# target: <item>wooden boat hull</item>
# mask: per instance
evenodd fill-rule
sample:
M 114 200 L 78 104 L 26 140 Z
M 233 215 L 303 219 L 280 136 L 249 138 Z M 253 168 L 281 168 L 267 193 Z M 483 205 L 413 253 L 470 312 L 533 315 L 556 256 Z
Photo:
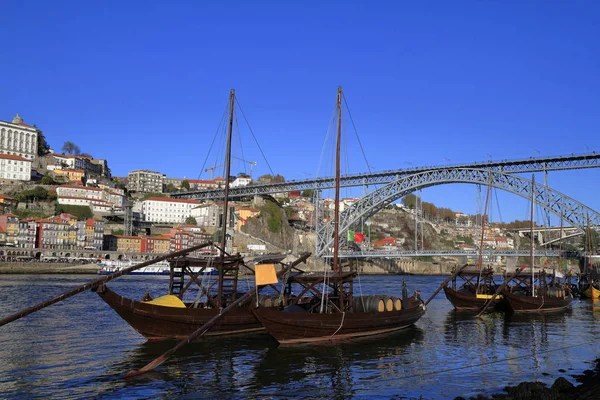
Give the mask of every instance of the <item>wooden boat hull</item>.
M 286 312 L 272 308 L 257 308 L 252 310 L 258 319 L 272 336 L 282 345 L 288 345 L 345 340 L 394 332 L 411 326 L 425 313 L 426 309 L 423 302 L 415 302 L 410 307 L 399 311 L 369 312 L 323 313 Z
M 444 286 L 444 291 L 447 298 L 451 303 L 455 309 L 463 311 L 479 311 L 485 306 L 488 299 L 486 298 L 477 298 L 475 293 L 467 293 L 455 290 L 448 286 Z M 492 305 L 493 309 L 498 311 L 504 308 L 505 303 L 504 302 L 502 296 L 497 296 Z
M 171 340 L 175 339 L 180 340 L 187 338 L 193 332 L 219 313 L 219 309 L 187 308 L 177 308 L 161 306 L 140 302 L 123 297 L 105 286 L 97 290 L 97 294 L 131 326 L 150 341 Z M 221 318 L 219 322 L 204 335 L 208 336 L 244 334 L 263 332 L 264 328 L 255 317 L 248 307 L 242 307 L 232 310 Z
M 563 297 L 544 296 L 536 297 L 532 297 L 527 295 L 515 294 L 509 292 L 505 290 L 503 294 L 511 310 L 516 313 L 528 313 L 553 312 L 567 309 L 571 304 L 573 297 L 571 293 L 569 293 Z
M 593 285 L 590 285 L 583 293 L 583 294 L 586 298 L 599 299 L 600 297 L 600 290 L 595 288 Z

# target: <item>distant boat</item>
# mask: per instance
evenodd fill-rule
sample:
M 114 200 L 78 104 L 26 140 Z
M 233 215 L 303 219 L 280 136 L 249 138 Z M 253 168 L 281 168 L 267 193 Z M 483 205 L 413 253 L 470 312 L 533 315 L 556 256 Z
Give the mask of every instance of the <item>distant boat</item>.
M 109 275 L 137 264 L 131 260 L 106 260 L 98 265 L 102 267 L 97 273 L 101 275 Z M 127 274 L 130 275 L 161 275 L 170 276 L 170 264 L 166 261 L 162 261 L 136 270 Z M 200 272 L 200 275 L 218 275 L 218 270 L 213 267 L 206 267 L 203 269 L 200 267 L 190 267 L 191 271 L 196 274 Z
M 494 297 L 494 294 L 499 286 L 494 281 L 493 275 L 494 273 L 493 269 L 488 267 L 481 270 L 477 269 L 467 269 L 460 272 L 452 281 L 452 286 L 444 285 L 443 288 L 447 298 L 456 309 L 462 311 L 479 311 L 483 309 L 487 302 L 491 300 L 495 309 L 501 310 L 504 303 L 501 295 Z M 457 287 L 456 277 L 460 277 L 463 281 L 461 285 Z
M 506 287 L 502 292 L 511 310 L 517 313 L 540 313 L 566 310 L 571 304 L 573 297 L 569 284 L 562 281 L 559 273 L 553 269 L 550 275 L 544 268 L 537 273 L 534 266 L 534 237 L 533 233 L 534 219 L 535 183 L 535 177 L 532 177 L 531 188 L 531 221 L 530 236 L 531 240 L 530 255 L 530 269 L 529 273 L 521 274 L 518 278 L 513 279 L 514 285 Z

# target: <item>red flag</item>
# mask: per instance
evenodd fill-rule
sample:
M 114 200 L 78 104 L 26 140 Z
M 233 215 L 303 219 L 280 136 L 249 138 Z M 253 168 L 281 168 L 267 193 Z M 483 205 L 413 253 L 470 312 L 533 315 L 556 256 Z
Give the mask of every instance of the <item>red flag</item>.
M 360 243 L 364 241 L 364 234 L 363 234 L 359 232 L 355 232 L 354 235 L 354 241 L 358 243 Z

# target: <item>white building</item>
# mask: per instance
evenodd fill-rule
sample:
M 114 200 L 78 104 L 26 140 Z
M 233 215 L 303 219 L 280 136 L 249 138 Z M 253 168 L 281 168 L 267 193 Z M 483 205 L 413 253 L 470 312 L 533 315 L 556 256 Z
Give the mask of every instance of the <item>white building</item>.
M 17 114 L 11 122 L 0 121 L 0 153 L 4 154 L 15 155 L 31 160 L 37 157 L 37 138 L 38 136 L 37 129 L 23 122 L 23 119 Z
M 187 218 L 191 215 L 191 210 L 201 204 L 199 201 L 193 200 L 153 197 L 142 202 L 142 213 L 145 221 L 150 222 L 177 223 L 184 223 Z
M 63 185 L 56 188 L 59 204 L 89 206 L 93 212 L 116 213 L 123 212 L 124 199 L 124 195 L 113 191 L 116 189 L 106 190 L 97 188 L 74 185 Z
M 247 176 L 238 176 L 230 185 L 230 187 L 238 187 L 245 186 L 249 185 L 252 181 L 252 178 L 251 178 Z
M 4 154 L 0 154 L 0 179 L 18 180 L 25 181 L 31 181 L 31 160 L 17 155 Z

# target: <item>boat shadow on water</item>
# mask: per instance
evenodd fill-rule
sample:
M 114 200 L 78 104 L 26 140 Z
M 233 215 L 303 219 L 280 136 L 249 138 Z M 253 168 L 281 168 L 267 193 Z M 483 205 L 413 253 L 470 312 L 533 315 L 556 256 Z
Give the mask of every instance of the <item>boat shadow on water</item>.
M 261 361 L 256 367 L 255 372 L 258 386 L 266 388 L 273 385 L 287 385 L 305 380 L 313 381 L 316 377 L 329 378 L 328 394 L 333 389 L 335 393 L 350 393 L 358 372 L 365 365 L 369 365 L 369 370 L 381 370 L 383 374 L 387 371 L 402 369 L 402 365 L 413 364 L 413 358 L 405 355 L 409 354 L 412 346 L 423 342 L 425 334 L 423 330 L 414 325 L 404 330 L 374 337 L 359 338 L 337 343 L 328 343 L 294 346 L 274 346 L 269 348 Z

